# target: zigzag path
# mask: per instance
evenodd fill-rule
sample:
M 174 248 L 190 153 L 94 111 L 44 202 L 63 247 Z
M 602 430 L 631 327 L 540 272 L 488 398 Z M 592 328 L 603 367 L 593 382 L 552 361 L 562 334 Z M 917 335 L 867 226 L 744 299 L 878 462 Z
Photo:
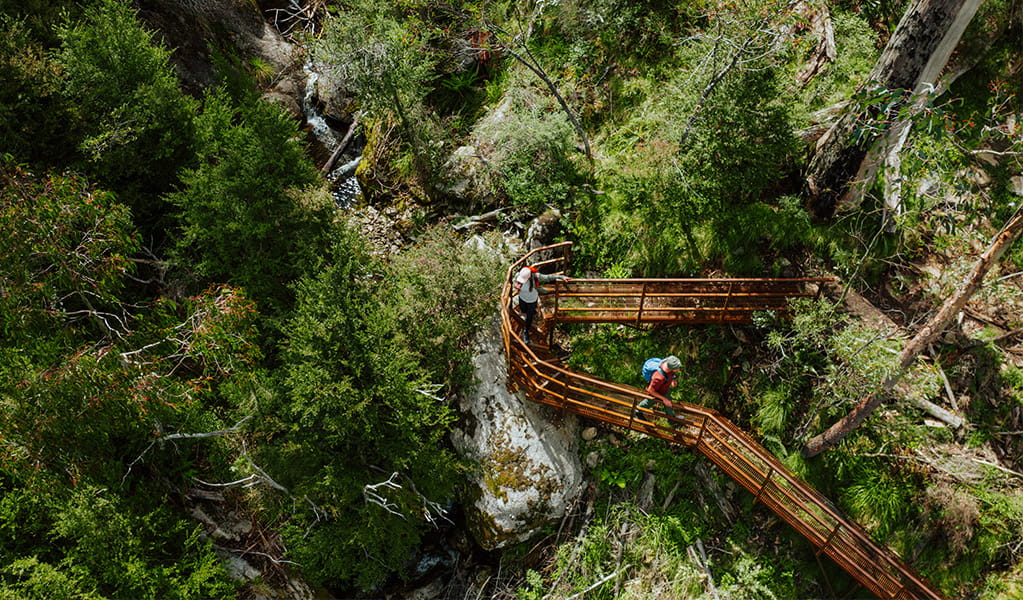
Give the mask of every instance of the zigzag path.
M 789 471 L 781 462 L 749 435 L 715 410 L 683 402 L 673 402 L 679 419 L 636 406 L 650 395 L 641 389 L 612 382 L 570 370 L 551 352 L 550 343 L 555 324 L 570 322 L 649 324 L 749 323 L 755 310 L 785 311 L 791 298 L 816 295 L 824 279 L 579 279 L 547 285 L 552 291 L 543 297 L 546 331 L 533 333 L 530 338 L 541 341 L 527 347 L 522 338 L 522 320 L 512 304 L 514 278 L 524 265 L 532 265 L 547 273 L 565 273 L 570 259 L 571 242 L 533 249 L 510 267 L 503 285 L 501 308 L 503 337 L 509 372 L 509 388 L 522 391 L 532 401 L 692 448 L 707 458 L 815 546 L 817 555 L 825 554 L 881 600 L 945 600 L 941 593 L 892 551 L 875 543 L 861 526 L 842 515 L 829 500 Z

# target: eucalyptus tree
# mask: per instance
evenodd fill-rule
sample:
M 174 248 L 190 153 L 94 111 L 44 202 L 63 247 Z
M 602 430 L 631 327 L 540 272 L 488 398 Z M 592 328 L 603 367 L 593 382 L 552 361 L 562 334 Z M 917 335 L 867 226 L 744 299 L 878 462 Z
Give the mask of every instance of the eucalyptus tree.
M 818 143 L 807 169 L 804 190 L 813 212 L 819 217 L 830 217 L 838 204 L 850 195 L 850 186 L 864 171 L 876 167 L 872 162 L 864 163 L 872 144 L 888 127 L 911 96 L 933 88 L 966 27 L 981 4 L 981 0 L 916 0 L 909 5 L 865 83 L 859 92 L 860 96 Z

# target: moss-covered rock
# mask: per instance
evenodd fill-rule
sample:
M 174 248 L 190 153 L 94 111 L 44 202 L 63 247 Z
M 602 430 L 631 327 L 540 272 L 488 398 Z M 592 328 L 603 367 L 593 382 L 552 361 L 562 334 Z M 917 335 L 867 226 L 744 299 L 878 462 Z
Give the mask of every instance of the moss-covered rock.
M 477 339 L 474 365 L 478 384 L 473 394 L 466 395 L 460 406 L 463 416 L 461 427 L 453 432 L 452 440 L 461 453 L 475 462 L 478 468 L 472 479 L 474 484 L 464 498 L 468 528 L 481 546 L 491 550 L 526 540 L 546 525 L 561 519 L 566 507 L 582 490 L 582 469 L 578 455 L 579 426 L 575 417 L 570 415 L 556 424 L 548 408 L 530 402 L 508 392 L 506 385 L 506 366 L 498 322 L 495 318 L 494 325 Z

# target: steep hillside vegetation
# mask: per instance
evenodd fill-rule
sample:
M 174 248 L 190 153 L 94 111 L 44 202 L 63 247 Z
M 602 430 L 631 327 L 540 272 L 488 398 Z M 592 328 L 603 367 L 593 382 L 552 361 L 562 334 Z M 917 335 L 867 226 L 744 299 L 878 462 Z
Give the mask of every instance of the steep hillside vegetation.
M 1018 0 L 982 3 L 934 85 L 917 94 L 873 86 L 871 71 L 909 5 L 905 2 L 679 2 L 663 0 L 296 0 L 0 1 L 0 470 L 0 597 L 53 599 L 252 598 L 306 585 L 334 597 L 406 597 L 416 585 L 418 553 L 436 540 L 441 514 L 457 523 L 471 468 L 447 441 L 458 398 L 472 388 L 471 339 L 493 316 L 504 265 L 498 249 L 540 217 L 574 245 L 574 275 L 603 277 L 836 276 L 840 283 L 820 302 L 799 306 L 791 322 L 760 314 L 755 326 L 678 328 L 576 327 L 558 334 L 577 368 L 634 386 L 645 357 L 673 353 L 685 360 L 679 397 L 726 413 L 952 597 L 1009 598 L 1023 590 L 1023 434 L 1023 243 L 1013 243 L 980 290 L 881 407 L 833 449 L 805 459 L 804 446 L 882 384 L 903 345 L 960 285 L 977 257 L 1023 202 L 1023 18 Z M 855 597 L 852 580 L 699 458 L 622 432 L 592 431 L 583 447 L 590 489 L 546 535 L 493 554 L 462 538 L 456 563 L 435 578 L 434 598 L 698 598 L 714 592 L 733 598 Z M 859 183 L 828 212 L 808 207 L 807 166 L 842 114 L 858 117 L 851 137 L 874 150 L 849 168 Z M 348 188 L 361 190 L 352 207 L 338 205 L 338 181 L 322 172 L 334 150 Z M 232 578 L 226 557 L 243 558 L 262 572 L 255 581 Z M 307 122 L 315 110 L 335 132 L 318 140 Z M 954 416 L 940 421 L 927 402 Z

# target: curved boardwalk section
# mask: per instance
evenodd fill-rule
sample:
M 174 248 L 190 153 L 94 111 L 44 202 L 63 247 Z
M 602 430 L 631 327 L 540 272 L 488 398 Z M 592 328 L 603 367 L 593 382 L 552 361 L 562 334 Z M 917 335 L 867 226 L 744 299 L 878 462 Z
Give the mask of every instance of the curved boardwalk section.
M 815 546 L 819 555 L 824 553 L 882 600 L 941 600 L 945 597 L 891 551 L 874 543 L 862 527 L 841 515 L 831 502 L 793 474 L 754 439 L 715 410 L 683 402 L 673 402 L 680 420 L 636 406 L 649 396 L 645 391 L 569 370 L 548 349 L 553 325 L 560 322 L 685 323 L 747 323 L 758 310 L 785 311 L 790 298 L 815 295 L 811 288 L 823 279 L 654 280 L 650 279 L 580 279 L 548 285 L 554 291 L 543 298 L 547 342 L 526 346 L 521 337 L 521 319 L 511 305 L 513 277 L 528 263 L 547 273 L 565 272 L 570 257 L 570 242 L 533 250 L 510 267 L 503 287 L 501 308 L 503 337 L 509 370 L 509 386 L 522 391 L 530 400 L 692 448 L 704 455 Z

